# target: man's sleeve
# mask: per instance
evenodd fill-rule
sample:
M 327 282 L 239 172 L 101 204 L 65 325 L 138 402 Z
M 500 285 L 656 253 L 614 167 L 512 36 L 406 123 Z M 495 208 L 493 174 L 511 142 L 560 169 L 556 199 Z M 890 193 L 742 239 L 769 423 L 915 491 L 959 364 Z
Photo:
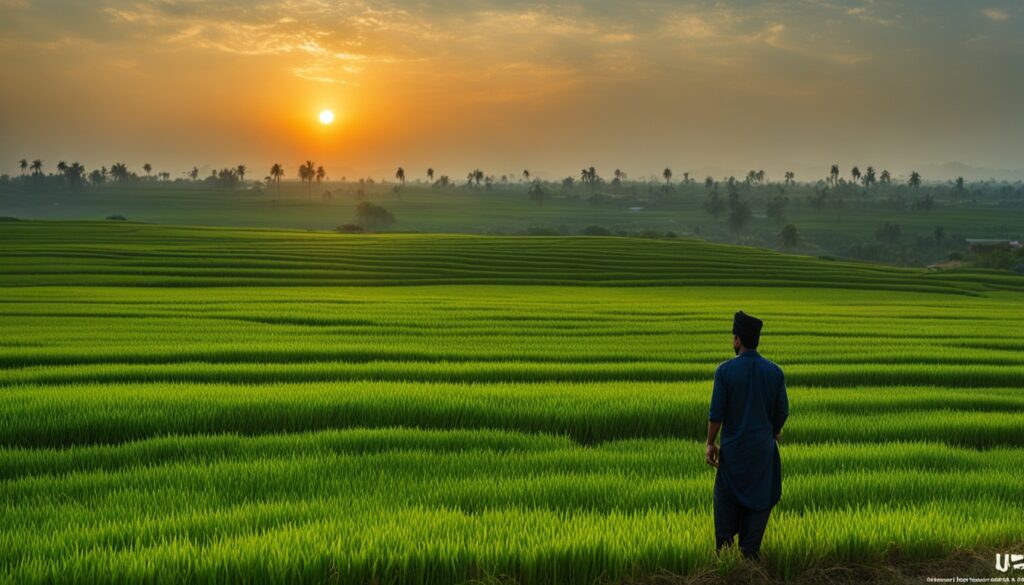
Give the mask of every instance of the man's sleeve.
M 715 370 L 713 387 L 709 415 L 709 422 L 722 422 L 724 418 L 726 407 L 726 390 L 722 373 L 722 367 L 720 366 Z
M 773 418 L 773 433 L 777 435 L 780 433 L 788 417 L 789 409 L 788 398 L 784 378 L 784 374 L 780 371 L 780 387 L 776 397 Z

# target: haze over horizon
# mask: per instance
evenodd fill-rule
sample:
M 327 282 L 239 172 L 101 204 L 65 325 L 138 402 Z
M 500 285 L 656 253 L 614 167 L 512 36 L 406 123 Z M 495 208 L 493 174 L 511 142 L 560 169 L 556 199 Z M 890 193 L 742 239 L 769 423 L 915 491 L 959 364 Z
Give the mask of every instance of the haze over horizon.
M 729 0 L 714 2 L 533 2 L 527 1 L 385 2 L 151 0 L 88 2 L 0 0 L 0 173 L 18 174 L 17 160 L 42 158 L 50 172 L 61 159 L 96 167 L 122 160 L 138 172 L 145 161 L 177 178 L 188 168 L 247 164 L 258 179 L 274 161 L 283 163 L 291 180 L 300 161 L 314 159 L 333 177 L 389 176 L 399 164 L 415 179 L 429 166 L 459 181 L 471 167 L 498 175 L 529 169 L 551 180 L 593 164 L 606 177 L 619 167 L 635 178 L 658 174 L 666 165 L 677 171 L 764 169 L 775 178 L 792 168 L 801 180 L 824 176 L 828 164 L 874 166 L 902 174 L 912 168 L 954 162 L 1024 174 L 1024 115 L 1024 4 L 1018 1 L 955 2 L 807 0 L 763 3 Z M 332 109 L 339 119 L 328 127 L 316 121 L 321 109 Z

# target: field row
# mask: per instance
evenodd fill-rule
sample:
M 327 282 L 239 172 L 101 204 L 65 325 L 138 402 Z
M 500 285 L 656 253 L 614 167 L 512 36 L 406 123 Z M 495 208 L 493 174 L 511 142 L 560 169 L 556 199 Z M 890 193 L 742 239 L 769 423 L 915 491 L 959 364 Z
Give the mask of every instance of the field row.
M 257 435 L 343 428 L 404 426 L 437 429 L 497 429 L 564 436 L 580 443 L 647 437 L 699 438 L 706 428 L 711 386 L 707 382 L 677 383 L 451 384 L 395 382 L 325 383 L 240 385 L 162 384 L 23 386 L 0 388 L 0 445 L 44 447 L 119 443 L 169 434 L 180 435 L 231 433 Z M 826 442 L 928 441 L 983 448 L 1024 445 L 1023 397 L 1016 387 L 997 389 L 914 387 L 803 388 L 790 388 L 791 422 L 785 429 L 786 441 L 798 443 Z
M 235 436 L 170 437 L 116 446 L 50 450 L 0 449 L 1 494 L 7 504 L 0 532 L 0 561 L 10 582 L 58 580 L 131 582 L 169 574 L 187 575 L 190 581 L 205 582 L 240 579 L 400 583 L 461 580 L 504 574 L 524 583 L 611 580 L 666 571 L 689 572 L 711 563 L 710 489 L 714 474 L 702 461 L 699 441 L 632 441 L 582 448 L 557 437 L 496 432 L 436 431 L 390 428 L 250 438 Z M 930 558 L 950 547 L 1017 543 L 1024 514 L 1014 505 L 1024 494 L 1017 477 L 1017 450 L 977 452 L 930 443 L 885 442 L 877 444 L 782 445 L 787 474 L 783 506 L 775 511 L 765 545 L 767 561 L 783 576 L 820 564 L 877 562 L 891 543 L 898 542 L 904 558 Z
M 191 286 L 296 285 L 521 284 L 743 286 L 830 287 L 856 289 L 976 294 L 989 290 L 1024 290 L 1024 282 L 1010 275 L 993 271 L 942 273 L 784 255 L 761 249 L 718 245 L 696 240 L 664 241 L 591 237 L 513 237 L 401 234 L 371 236 L 289 231 L 169 227 L 157 225 L 77 222 L 6 222 L 0 229 L 0 243 L 6 251 L 0 270 L 7 286 L 50 285 Z

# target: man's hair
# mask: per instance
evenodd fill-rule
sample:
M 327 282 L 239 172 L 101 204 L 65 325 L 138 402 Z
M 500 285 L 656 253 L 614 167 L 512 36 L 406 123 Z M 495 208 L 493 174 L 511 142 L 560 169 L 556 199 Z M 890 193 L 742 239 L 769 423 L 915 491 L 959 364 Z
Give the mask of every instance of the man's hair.
M 749 349 L 756 349 L 759 343 L 759 339 L 760 335 L 756 334 L 745 333 L 743 334 L 737 334 L 744 348 Z

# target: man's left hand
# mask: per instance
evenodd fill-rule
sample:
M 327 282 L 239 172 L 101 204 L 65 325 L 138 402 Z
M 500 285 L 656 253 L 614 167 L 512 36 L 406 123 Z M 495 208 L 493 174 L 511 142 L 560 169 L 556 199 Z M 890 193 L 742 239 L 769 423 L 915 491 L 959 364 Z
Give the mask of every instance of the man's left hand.
M 719 448 L 713 443 L 707 444 L 706 457 L 706 463 L 714 467 L 719 467 Z

